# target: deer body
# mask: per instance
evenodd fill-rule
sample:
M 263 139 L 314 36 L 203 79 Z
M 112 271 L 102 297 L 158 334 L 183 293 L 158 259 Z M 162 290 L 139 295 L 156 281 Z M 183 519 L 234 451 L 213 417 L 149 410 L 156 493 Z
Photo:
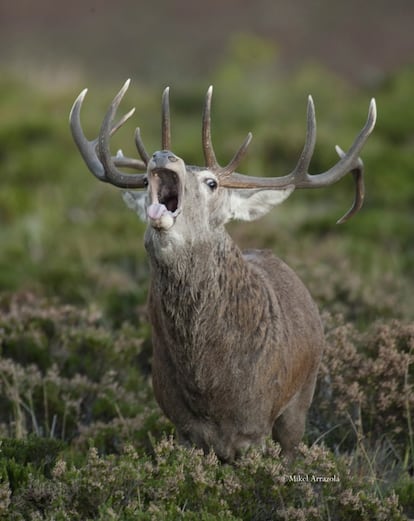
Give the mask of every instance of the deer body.
M 165 413 L 176 426 L 179 439 L 207 450 L 212 447 L 222 460 L 232 460 L 250 445 L 259 445 L 271 432 L 288 454 L 302 437 L 308 408 L 311 402 L 323 344 L 323 333 L 317 309 L 305 287 L 290 268 L 267 251 L 250 251 L 243 254 L 223 230 L 211 242 L 193 246 L 190 251 L 176 257 L 177 262 L 162 264 L 151 255 L 152 244 L 147 243 L 152 271 L 152 278 L 149 295 L 149 314 L 153 332 L 153 382 L 156 398 Z M 284 429 L 283 419 L 290 425 Z
M 278 178 L 259 178 L 237 174 L 235 170 L 246 150 L 251 138 L 250 134 L 227 166 L 221 167 L 217 162 L 211 141 L 210 110 L 212 90 L 208 90 L 203 116 L 202 137 L 205 167 L 189 166 L 171 151 L 168 90 L 164 91 L 162 109 L 162 149 L 150 156 L 146 151 L 138 128 L 135 137 L 141 161 L 124 157 L 121 153 L 111 157 L 108 138 L 132 115 L 131 111 L 113 126 L 116 110 L 127 88 L 128 82 L 114 99 L 106 115 L 98 139 L 91 141 L 86 140 L 80 125 L 80 110 L 86 91 L 82 92 L 73 106 L 70 119 L 73 137 L 88 167 L 98 179 L 128 189 L 123 195 L 126 204 L 147 223 L 145 242 L 151 269 L 148 309 L 153 339 L 153 386 L 158 403 L 176 427 L 179 439 L 184 443 L 215 451 L 222 460 L 231 461 L 251 445 L 260 445 L 269 434 L 279 442 L 287 456 L 291 456 L 303 435 L 307 413 L 313 396 L 324 340 L 319 313 L 307 290 L 293 271 L 269 251 L 251 250 L 242 253 L 225 230 L 226 223 L 233 219 L 249 221 L 263 216 L 274 206 L 284 201 L 297 188 L 321 187 L 334 183 L 351 170 L 356 183 L 356 196 L 353 206 L 339 222 L 343 222 L 359 210 L 363 200 L 363 166 L 358 154 L 375 124 L 375 104 L 372 100 L 366 124 L 347 153 L 337 148 L 341 160 L 325 173 L 311 175 L 307 172 L 315 143 L 315 119 L 313 103 L 309 97 L 307 137 L 299 162 L 292 173 Z M 145 170 L 144 174 L 126 174 L 117 168 L 124 166 Z

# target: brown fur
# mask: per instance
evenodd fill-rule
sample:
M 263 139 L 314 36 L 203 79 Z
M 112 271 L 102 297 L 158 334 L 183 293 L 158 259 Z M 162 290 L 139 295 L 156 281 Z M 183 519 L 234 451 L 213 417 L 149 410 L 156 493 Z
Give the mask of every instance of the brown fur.
M 292 270 L 269 251 L 252 250 L 242 253 L 223 229 L 219 240 L 187 248 L 163 263 L 155 254 L 154 247 L 158 251 L 153 231 L 149 229 L 146 242 L 152 268 L 152 280 L 149 295 L 149 314 L 153 332 L 153 382 L 155 395 L 164 412 L 176 426 L 179 439 L 184 443 L 193 444 L 206 450 L 213 448 L 221 459 L 231 461 L 250 445 L 260 445 L 265 437 L 272 434 L 289 456 L 303 436 L 306 414 L 312 399 L 323 343 L 323 333 L 318 311 L 307 290 Z

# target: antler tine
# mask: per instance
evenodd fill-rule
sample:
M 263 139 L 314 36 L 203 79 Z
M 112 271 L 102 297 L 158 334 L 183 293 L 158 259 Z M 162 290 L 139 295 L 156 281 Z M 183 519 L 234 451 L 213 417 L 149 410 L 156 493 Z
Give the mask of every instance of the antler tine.
M 169 87 L 166 87 L 163 92 L 162 99 L 162 150 L 171 150 L 171 127 L 170 116 L 169 93 Z
M 253 137 L 250 131 L 242 144 L 236 153 L 228 164 L 224 167 L 220 168 L 219 172 L 218 172 L 220 179 L 230 176 L 234 172 L 245 155 L 247 151 L 249 145 Z
M 119 167 L 132 168 L 136 170 L 146 170 L 146 164 L 141 160 L 131 158 L 123 155 L 122 150 L 118 150 L 116 156 L 113 156 L 112 159 L 115 165 L 115 166 Z M 132 178 L 132 174 L 128 174 L 128 178 Z M 106 181 L 110 182 L 107 178 Z
M 205 161 L 205 165 L 209 168 L 214 171 L 218 170 L 220 167 L 217 161 L 212 142 L 211 135 L 211 103 L 213 90 L 213 86 L 210 86 L 206 94 L 205 102 L 203 111 L 202 126 L 202 144 L 204 157 Z
M 363 204 L 365 196 L 364 169 L 363 161 L 359 157 L 358 159 L 357 165 L 351 172 L 354 178 L 355 186 L 355 194 L 354 201 L 351 207 L 337 222 L 337 224 L 342 224 L 345 222 L 360 210 Z M 346 154 L 337 144 L 335 148 L 338 155 L 342 158 L 344 158 Z
M 123 126 L 126 121 L 132 117 L 132 116 L 135 112 L 135 107 L 123 116 L 121 118 L 111 129 L 109 134 L 110 134 L 111 137 L 115 132 L 117 132 L 121 126 Z
M 151 158 L 145 148 L 144 144 L 142 140 L 140 128 L 138 126 L 135 131 L 135 144 L 140 155 L 146 166 Z
M 142 160 L 139 160 L 123 156 L 122 151 L 119 151 L 113 159 L 116 166 L 121 167 L 126 167 L 133 168 L 139 170 L 145 170 L 149 160 L 149 157 L 142 144 L 142 148 L 138 148 L 138 151 Z M 112 128 L 110 132 L 111 137 L 135 112 L 135 107 L 128 112 L 128 113 L 124 115 L 116 125 Z M 95 141 L 97 143 L 98 141 L 98 137 Z
M 212 142 L 211 133 L 211 103 L 213 90 L 213 86 L 210 86 L 206 95 L 202 121 L 202 140 L 203 152 L 205 160 L 205 165 L 211 170 L 217 174 L 221 179 L 230 176 L 235 170 L 246 153 L 248 146 L 252 138 L 252 134 L 248 133 L 247 137 L 229 163 L 225 167 L 221 167 L 217 161 Z
M 315 108 L 312 96 L 308 95 L 307 116 L 307 128 L 305 142 L 301 155 L 294 171 L 295 173 L 295 179 L 300 180 L 306 179 L 307 174 L 314 151 L 316 143 L 316 121 Z
M 81 155 L 92 174 L 102 181 L 106 181 L 104 169 L 96 154 L 96 148 L 97 140 L 89 141 L 84 135 L 80 120 L 80 113 L 83 102 L 88 90 L 89 89 L 84 89 L 76 99 L 71 109 L 69 118 L 71 133 Z
M 130 84 L 130 80 L 128 79 L 113 100 L 104 118 L 98 138 L 98 154 L 104 168 L 106 180 L 116 186 L 123 188 L 144 188 L 146 185 L 146 178 L 145 174 L 125 174 L 116 168 L 116 163 L 126 166 L 133 166 L 137 163 L 121 156 L 114 158 L 111 155 L 109 147 L 109 139 L 111 135 L 112 123 L 117 110 Z M 114 126 L 119 128 L 119 124 Z

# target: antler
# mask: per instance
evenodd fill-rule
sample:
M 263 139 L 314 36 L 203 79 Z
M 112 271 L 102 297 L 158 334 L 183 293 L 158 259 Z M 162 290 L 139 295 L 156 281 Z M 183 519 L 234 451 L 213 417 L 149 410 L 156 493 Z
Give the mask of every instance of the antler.
M 245 154 L 252 138 L 252 134 L 249 132 L 245 140 L 229 163 L 224 167 L 222 167 L 218 164 L 212 143 L 211 136 L 211 103 L 213 88 L 211 85 L 207 92 L 204 106 L 202 124 L 202 142 L 203 150 L 206 166 L 212 171 L 216 173 L 219 177 L 223 179 L 233 173 L 241 161 Z M 225 185 L 221 182 L 224 187 Z
M 310 175 L 308 171 L 316 143 L 316 121 L 314 105 L 311 95 L 308 99 L 307 116 L 307 128 L 305 144 L 296 167 L 290 174 L 279 177 L 257 177 L 239 174 L 235 171 L 246 152 L 253 135 L 250 132 L 229 163 L 222 168 L 217 161 L 211 138 L 211 102 L 213 89 L 211 85 L 207 92 L 203 113 L 202 126 L 202 144 L 206 167 L 217 174 L 221 186 L 229 188 L 256 189 L 281 189 L 294 186 L 296 188 L 317 188 L 327 186 L 338 181 L 350 171 L 353 175 L 355 182 L 355 196 L 353 204 L 348 211 L 337 223 L 343 223 L 356 213 L 362 207 L 364 196 L 364 170 L 363 163 L 359 156 L 360 151 L 374 128 L 376 120 L 376 106 L 374 98 L 370 103 L 367 122 L 346 154 L 338 145 L 336 150 L 341 159 L 326 172 Z M 150 159 L 142 140 L 139 127 L 135 133 L 135 142 L 141 160 L 126 157 L 120 152 L 115 156 L 111 156 L 108 139 L 133 115 L 135 108 L 128 112 L 114 125 L 113 121 L 118 107 L 130 84 L 128 79 L 112 102 L 103 121 L 98 138 L 90 141 L 84 135 L 80 121 L 80 111 L 88 89 L 83 90 L 74 103 L 70 115 L 70 125 L 73 137 L 85 162 L 92 173 L 99 179 L 122 188 L 144 188 L 147 184 L 146 174 L 126 174 L 116 167 L 127 167 L 139 170 L 145 170 Z M 169 87 L 163 91 L 162 104 L 162 149 L 171 149 L 171 134 L 169 96 Z
M 88 89 L 83 90 L 75 101 L 72 107 L 69 120 L 73 138 L 83 158 L 89 169 L 99 180 L 110 183 L 122 188 L 145 188 L 146 182 L 146 174 L 125 174 L 116 167 L 127 167 L 139 170 L 145 170 L 149 157 L 142 142 L 139 129 L 136 130 L 136 144 L 141 157 L 142 161 L 123 156 L 121 151 L 115 156 L 111 156 L 109 145 L 109 138 L 134 114 L 135 108 L 126 114 L 114 125 L 113 121 L 118 107 L 130 84 L 130 80 L 127 80 L 112 102 L 106 114 L 100 130 L 99 136 L 95 139 L 90 141 L 84 136 L 80 120 L 80 111 Z
M 337 146 L 336 150 L 341 159 L 334 166 L 325 172 L 319 174 L 309 175 L 308 170 L 316 142 L 316 121 L 314 105 L 311 95 L 308 99 L 307 116 L 307 130 L 305 144 L 298 162 L 295 168 L 290 174 L 280 177 L 256 177 L 239 174 L 234 171 L 244 154 L 251 139 L 251 133 L 247 138 L 229 164 L 224 168 L 219 166 L 216 159 L 211 140 L 210 113 L 212 90 L 211 86 L 207 94 L 203 118 L 202 142 L 206 165 L 217 173 L 221 186 L 229 188 L 262 189 L 280 189 L 292 186 L 296 188 L 317 188 L 327 186 L 338 181 L 348 172 L 352 172 L 355 182 L 355 198 L 352 206 L 344 216 L 336 222 L 343 223 L 356 213 L 362 207 L 364 196 L 363 162 L 358 156 L 366 140 L 373 130 L 376 120 L 376 106 L 374 98 L 370 103 L 367 121 L 347 153 Z

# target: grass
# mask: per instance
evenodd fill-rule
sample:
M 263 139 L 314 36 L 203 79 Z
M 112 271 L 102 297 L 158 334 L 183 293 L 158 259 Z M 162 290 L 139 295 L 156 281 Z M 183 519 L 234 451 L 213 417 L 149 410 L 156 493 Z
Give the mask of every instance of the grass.
M 363 210 L 345 226 L 333 225 L 351 203 L 353 188 L 349 179 L 326 190 L 299 193 L 259 222 L 230 225 L 231 234 L 242 247 L 270 247 L 300 274 L 322 310 L 328 340 L 304 444 L 293 467 L 288 467 L 270 440 L 263 453 L 252 450 L 233 466 L 221 465 L 214 456 L 178 447 L 173 440 L 174 427 L 161 415 L 150 386 L 151 354 L 150 333 L 145 314 L 148 269 L 142 243 L 143 225 L 125 208 L 116 189 L 98 182 L 87 172 L 71 140 L 66 121 L 71 103 L 83 86 L 47 91 L 3 73 L 0 83 L 0 161 L 2 166 L 0 209 L 0 519 L 15 520 L 255 519 L 398 520 L 414 516 L 413 361 L 414 357 L 413 262 L 413 132 L 408 122 L 414 106 L 410 96 L 414 70 L 404 70 L 369 92 L 357 91 L 313 66 L 276 79 L 268 66 L 272 51 L 261 43 L 241 41 L 231 49 L 214 77 L 213 136 L 219 158 L 229 158 L 249 129 L 256 136 L 241 171 L 280 174 L 290 171 L 303 145 L 306 95 L 312 91 L 316 102 L 319 138 L 311 171 L 325 170 L 335 159 L 333 145 L 349 146 L 363 124 L 370 96 L 376 95 L 379 114 L 378 126 L 365 148 L 367 199 Z M 177 86 L 171 93 L 174 129 L 174 149 L 191 163 L 201 163 L 199 130 L 203 91 L 197 86 Z M 159 95 L 140 86 L 129 89 L 123 108 L 137 103 L 137 114 L 148 148 L 158 148 Z M 91 85 L 82 116 L 88 135 L 95 136 L 107 104 L 119 86 Z M 114 138 L 114 149 L 120 146 L 132 156 L 132 124 Z M 257 89 L 247 80 L 236 89 L 248 64 L 254 61 Z

